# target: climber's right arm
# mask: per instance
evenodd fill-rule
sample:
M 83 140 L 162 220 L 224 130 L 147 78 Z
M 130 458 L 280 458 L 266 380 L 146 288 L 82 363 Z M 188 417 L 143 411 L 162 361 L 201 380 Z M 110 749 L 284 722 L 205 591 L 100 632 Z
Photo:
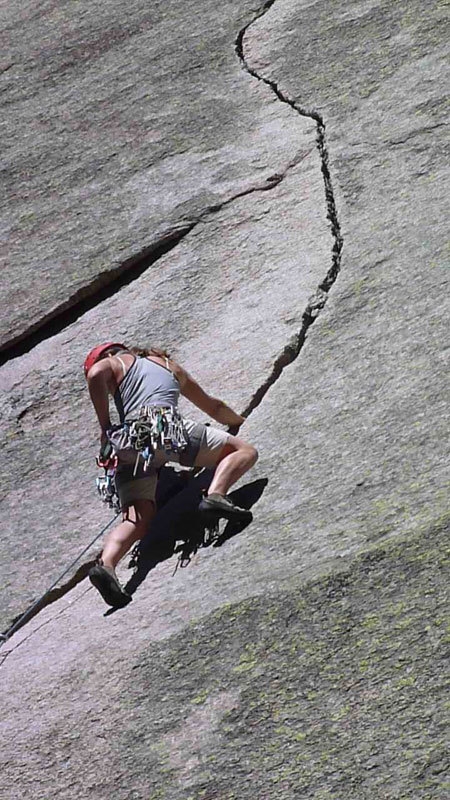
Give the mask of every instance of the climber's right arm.
M 88 374 L 87 380 L 90 397 L 95 409 L 100 426 L 103 434 L 111 425 L 109 409 L 109 395 L 111 392 L 111 387 L 115 384 L 115 379 L 111 364 L 109 359 L 104 359 L 93 365 Z

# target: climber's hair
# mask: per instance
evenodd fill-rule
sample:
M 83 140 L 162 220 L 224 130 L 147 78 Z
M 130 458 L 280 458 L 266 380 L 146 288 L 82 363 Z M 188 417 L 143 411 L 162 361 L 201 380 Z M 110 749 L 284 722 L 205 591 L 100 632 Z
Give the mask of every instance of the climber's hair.
M 139 346 L 133 346 L 129 348 L 130 352 L 139 357 L 156 356 L 170 359 L 170 354 L 166 349 L 152 346 L 148 348 L 144 348 Z
M 167 349 L 151 346 L 147 348 L 133 345 L 133 346 L 124 345 L 122 346 L 116 346 L 112 347 L 106 351 L 105 355 L 115 355 L 121 352 L 129 352 L 138 357 L 156 356 L 170 359 L 171 357 Z

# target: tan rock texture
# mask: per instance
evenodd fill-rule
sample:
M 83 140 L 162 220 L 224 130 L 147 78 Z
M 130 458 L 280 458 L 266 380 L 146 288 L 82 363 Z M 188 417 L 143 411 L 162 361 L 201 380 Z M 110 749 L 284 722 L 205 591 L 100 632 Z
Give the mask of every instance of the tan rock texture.
M 164 542 L 145 542 L 137 576 L 123 563 L 120 575 L 136 589 L 127 609 L 104 617 L 102 601 L 85 580 L 35 616 L 0 648 L 3 703 L 2 795 L 13 798 L 117 798 L 121 800 L 208 800 L 313 798 L 317 800 L 444 800 L 449 790 L 445 738 L 448 704 L 443 683 L 448 597 L 448 301 L 445 256 L 448 210 L 447 96 L 449 39 L 444 5 L 427 0 L 339 2 L 276 0 L 257 9 L 249 3 L 51 3 L 3 6 L 2 88 L 6 197 L 1 233 L 9 236 L 9 257 L 2 281 L 1 439 L 2 443 L 2 629 L 31 604 L 111 517 L 94 495 L 96 428 L 80 368 L 87 349 L 103 339 L 165 343 L 204 385 L 250 416 L 242 431 L 260 450 L 260 461 L 238 490 L 253 501 L 254 522 L 241 532 L 222 528 L 217 547 L 200 548 L 186 569 L 175 572 L 174 543 L 191 523 L 201 475 L 162 509 L 156 529 Z
M 197 219 L 211 207 L 283 169 L 295 157 L 298 125 L 288 112 L 283 119 L 270 93 L 256 89 L 241 69 L 233 50 L 233 39 L 251 12 L 251 3 L 201 3 L 167 3 L 115 2 L 37 3 L 33 1 L 3 6 L 2 61 L 2 118 L 7 121 L 2 139 L 4 210 L 1 233 L 5 238 L 5 263 L 1 288 L 2 313 L 0 344 L 3 349 L 45 323 L 50 318 L 94 292 L 168 235 Z

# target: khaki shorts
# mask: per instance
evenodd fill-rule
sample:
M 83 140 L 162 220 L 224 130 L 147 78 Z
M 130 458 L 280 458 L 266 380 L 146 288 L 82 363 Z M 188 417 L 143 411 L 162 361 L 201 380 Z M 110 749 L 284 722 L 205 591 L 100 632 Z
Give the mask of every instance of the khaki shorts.
M 115 482 L 121 506 L 125 507 L 132 505 L 134 501 L 142 499 L 154 501 L 156 492 L 159 468 L 168 462 L 179 463 L 179 457 L 176 453 L 168 456 L 163 451 L 157 451 L 154 460 L 148 470 L 144 472 L 143 464 L 139 462 L 136 475 L 133 475 L 135 465 L 119 463 L 116 473 Z M 220 454 L 223 448 L 228 442 L 231 435 L 222 430 L 192 422 L 191 420 L 183 419 L 186 430 L 189 435 L 195 428 L 197 435 L 200 427 L 201 442 L 193 466 L 211 468 L 216 465 Z

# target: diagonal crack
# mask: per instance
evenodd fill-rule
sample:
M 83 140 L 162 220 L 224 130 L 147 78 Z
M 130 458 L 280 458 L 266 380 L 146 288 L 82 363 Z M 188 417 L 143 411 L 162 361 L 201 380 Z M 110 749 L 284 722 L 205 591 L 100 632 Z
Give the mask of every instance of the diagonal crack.
M 64 584 L 55 587 L 45 593 L 39 600 L 32 603 L 25 612 L 17 615 L 12 619 L 9 628 L 0 635 L 0 645 L 6 641 L 15 633 L 27 624 L 45 608 L 58 600 L 74 588 L 87 577 L 90 568 L 94 566 L 97 562 L 97 558 L 101 554 L 101 550 L 96 556 L 88 561 L 82 563 L 69 579 Z M 5 654 L 8 655 L 10 651 Z
M 284 369 L 297 358 L 303 347 L 309 329 L 325 305 L 331 288 L 336 280 L 341 268 L 343 243 L 330 172 L 325 123 L 320 113 L 313 109 L 305 109 L 285 94 L 273 80 L 260 75 L 248 64 L 244 52 L 244 38 L 251 25 L 268 12 L 277 0 L 268 0 L 256 13 L 252 20 L 239 31 L 235 44 L 235 51 L 244 69 L 253 77 L 269 86 L 280 101 L 288 105 L 299 115 L 314 120 L 316 124 L 316 143 L 319 154 L 324 185 L 326 208 L 333 241 L 331 252 L 331 265 L 314 293 L 309 299 L 302 316 L 300 329 L 290 340 L 276 359 L 270 374 L 255 392 L 242 414 L 247 417 L 259 406 L 268 391 L 280 377 Z M 250 187 L 210 207 L 195 220 L 169 233 L 158 242 L 139 255 L 121 265 L 115 272 L 119 272 L 104 286 L 105 274 L 97 279 L 104 282 L 100 288 L 95 289 L 93 284 L 81 292 L 91 291 L 90 297 L 83 297 L 71 307 L 60 311 L 59 316 L 47 321 L 37 330 L 28 334 L 23 341 L 12 345 L 0 355 L 0 363 L 28 351 L 40 341 L 53 335 L 64 328 L 88 310 L 133 281 L 160 258 L 176 246 L 192 229 L 209 215 L 215 213 L 235 200 L 258 191 L 267 191 L 278 185 L 290 170 L 303 159 L 299 154 L 288 164 L 283 173 L 276 173 L 266 179 L 264 184 Z M 16 616 L 8 629 L 0 638 L 4 642 L 42 610 L 66 594 L 85 578 L 93 563 L 92 559 L 83 563 L 66 583 L 47 592 L 21 615 Z M 111 279 L 112 271 L 106 274 Z M 6 351 L 7 358 L 2 361 Z
M 65 301 L 19 335 L 0 346 L 0 367 L 9 361 L 27 353 L 43 341 L 59 333 L 90 310 L 114 295 L 123 288 L 132 283 L 165 255 L 176 247 L 198 224 L 238 199 L 257 192 L 270 191 L 282 182 L 290 170 L 299 164 L 305 155 L 300 153 L 289 162 L 282 172 L 271 175 L 262 183 L 250 186 L 208 207 L 194 219 L 188 220 L 167 231 L 156 241 L 137 254 L 126 260 L 116 267 L 102 272 L 90 283 L 82 287 Z
M 41 342 L 59 333 L 92 308 L 112 296 L 122 288 L 138 278 L 145 271 L 164 255 L 175 247 L 193 228 L 197 222 L 193 221 L 169 231 L 139 254 L 127 260 L 115 268 L 101 273 L 89 284 L 81 288 L 63 303 L 54 309 L 25 331 L 5 344 L 0 349 L 0 366 L 12 359 L 27 353 Z

